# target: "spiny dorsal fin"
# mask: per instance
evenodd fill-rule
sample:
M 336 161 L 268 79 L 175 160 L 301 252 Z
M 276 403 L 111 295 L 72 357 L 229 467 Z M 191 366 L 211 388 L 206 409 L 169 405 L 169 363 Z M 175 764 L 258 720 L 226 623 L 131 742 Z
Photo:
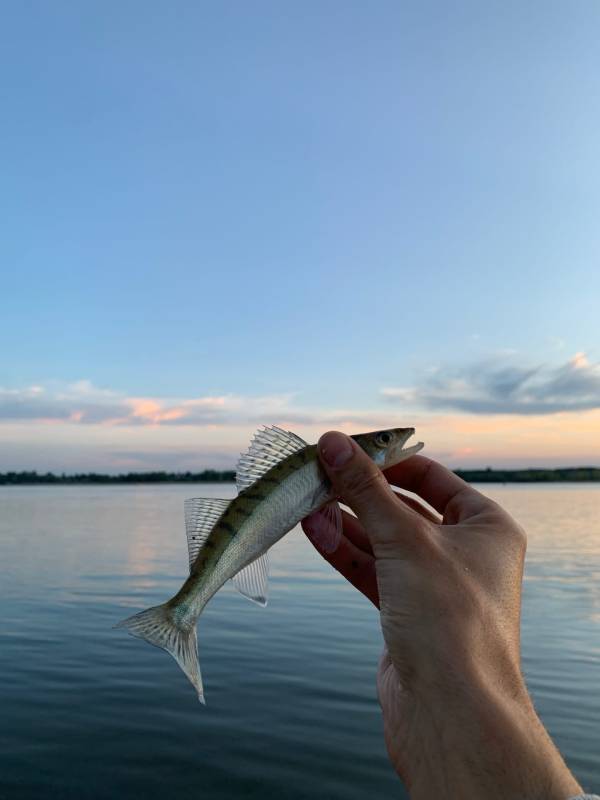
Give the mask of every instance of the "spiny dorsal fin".
M 307 442 L 291 432 L 282 430 L 274 425 L 257 431 L 247 451 L 241 455 L 237 465 L 236 480 L 238 491 L 246 489 L 267 472 L 280 461 L 307 446 Z
M 232 500 L 213 498 L 195 498 L 184 501 L 186 533 L 187 537 L 190 570 L 210 532 L 229 505 Z
M 262 606 L 266 606 L 268 598 L 268 575 L 269 571 L 268 552 L 264 554 L 244 568 L 233 577 L 232 581 L 236 589 L 244 596 L 256 603 Z

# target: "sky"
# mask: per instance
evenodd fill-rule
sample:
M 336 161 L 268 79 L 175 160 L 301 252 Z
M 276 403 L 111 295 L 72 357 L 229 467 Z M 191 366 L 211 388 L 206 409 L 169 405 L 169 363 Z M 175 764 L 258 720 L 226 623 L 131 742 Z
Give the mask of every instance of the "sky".
M 352 432 L 413 424 L 429 455 L 452 467 L 600 465 L 600 51 L 598 2 L 340 2 L 203 2 L 126 0 L 83 3 L 6 2 L 0 36 L 0 468 L 65 471 L 230 468 L 259 424 L 281 424 L 312 442 L 330 427 Z

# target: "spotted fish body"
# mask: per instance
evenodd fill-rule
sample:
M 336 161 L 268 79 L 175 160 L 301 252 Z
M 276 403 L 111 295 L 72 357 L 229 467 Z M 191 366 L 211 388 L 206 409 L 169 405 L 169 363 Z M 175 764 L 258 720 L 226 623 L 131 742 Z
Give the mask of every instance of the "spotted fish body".
M 233 578 L 239 571 L 258 558 L 306 516 L 324 505 L 332 498 L 329 483 L 319 467 L 315 445 L 309 445 L 274 465 L 266 474 L 238 495 L 229 505 L 212 529 L 192 566 L 190 575 L 177 594 L 169 603 L 173 606 L 184 605 L 188 611 L 184 619 L 196 619 L 208 601 L 228 579 Z
M 205 702 L 197 654 L 196 623 L 204 607 L 229 578 L 243 595 L 262 605 L 266 605 L 267 585 L 267 551 L 303 518 L 321 508 L 331 523 L 323 545 L 326 550 L 334 550 L 341 534 L 341 515 L 328 481 L 319 464 L 316 445 L 308 445 L 295 435 L 273 427 L 259 432 L 238 465 L 238 496 L 231 501 L 211 499 L 186 501 L 186 522 L 190 559 L 190 574 L 176 595 L 165 603 L 134 615 L 118 624 L 132 634 L 164 649 L 173 656 L 197 691 L 199 699 Z M 404 442 L 414 433 L 414 429 L 394 429 L 352 437 L 382 467 L 391 466 L 418 451 L 422 443 L 403 449 Z

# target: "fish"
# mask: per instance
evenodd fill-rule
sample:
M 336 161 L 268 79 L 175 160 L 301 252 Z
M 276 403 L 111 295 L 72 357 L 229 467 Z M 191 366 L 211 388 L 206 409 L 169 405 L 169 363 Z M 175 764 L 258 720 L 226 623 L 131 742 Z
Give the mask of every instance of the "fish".
M 184 505 L 190 573 L 177 593 L 165 603 L 134 614 L 115 626 L 168 652 L 176 661 L 196 691 L 200 702 L 206 703 L 198 658 L 197 621 L 206 604 L 229 579 L 246 598 L 262 606 L 267 605 L 268 587 L 268 550 L 306 516 L 321 509 L 322 521 L 319 544 L 327 552 L 333 552 L 338 546 L 342 530 L 341 511 L 330 482 L 319 463 L 316 445 L 308 443 L 295 434 L 275 426 L 268 426 L 258 431 L 237 465 L 236 480 L 238 495 L 234 499 L 198 498 L 186 500 Z M 405 448 L 406 443 L 415 433 L 414 428 L 395 428 L 351 436 L 382 470 L 410 457 L 424 446 L 422 442 Z

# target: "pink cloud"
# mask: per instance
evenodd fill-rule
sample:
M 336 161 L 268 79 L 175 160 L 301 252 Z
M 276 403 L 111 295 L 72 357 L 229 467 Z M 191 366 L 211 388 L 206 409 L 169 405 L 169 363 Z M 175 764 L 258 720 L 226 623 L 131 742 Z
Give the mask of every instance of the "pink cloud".
M 0 390 L 0 457 L 6 470 L 21 463 L 37 469 L 46 466 L 38 460 L 56 453 L 50 466 L 87 463 L 90 469 L 117 463 L 120 457 L 150 459 L 147 466 L 176 465 L 181 469 L 191 466 L 233 466 L 240 451 L 244 450 L 256 428 L 263 424 L 278 424 L 313 442 L 327 429 L 335 428 L 354 433 L 388 427 L 415 426 L 418 439 L 425 442 L 427 454 L 455 467 L 480 466 L 599 464 L 600 457 L 600 409 L 515 413 L 474 413 L 394 407 L 384 402 L 377 407 L 331 409 L 299 405 L 292 394 L 265 396 L 222 395 L 181 398 L 131 397 L 100 389 L 85 381 L 57 388 L 31 387 L 21 390 Z M 583 374 L 584 388 L 594 381 L 597 366 L 590 366 L 583 354 L 577 354 L 560 376 L 572 380 L 574 372 Z
M 187 414 L 184 408 L 179 407 L 165 408 L 157 401 L 147 398 L 131 398 L 126 401 L 127 405 L 131 406 L 132 410 L 130 416 L 134 419 L 138 419 L 151 424 L 159 424 L 162 422 L 172 421 L 184 418 Z M 129 418 L 124 421 L 131 421 Z

